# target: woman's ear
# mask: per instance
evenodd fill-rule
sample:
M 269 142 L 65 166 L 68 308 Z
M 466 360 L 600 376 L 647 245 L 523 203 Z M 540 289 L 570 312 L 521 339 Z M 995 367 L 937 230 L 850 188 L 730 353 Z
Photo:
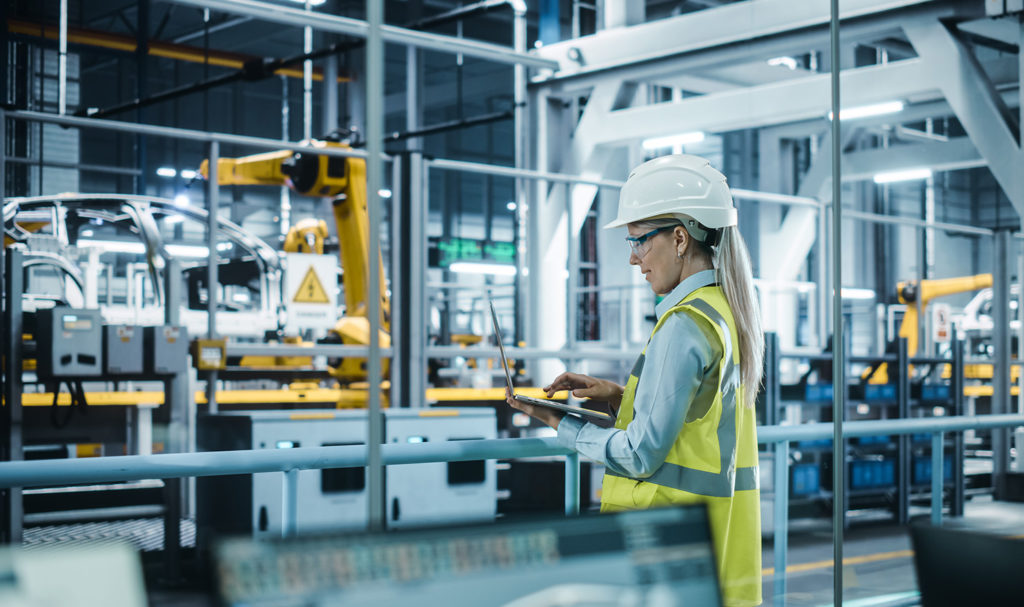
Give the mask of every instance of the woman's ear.
M 677 258 L 683 258 L 687 251 L 691 239 L 689 234 L 683 226 L 676 226 L 673 232 L 677 254 Z

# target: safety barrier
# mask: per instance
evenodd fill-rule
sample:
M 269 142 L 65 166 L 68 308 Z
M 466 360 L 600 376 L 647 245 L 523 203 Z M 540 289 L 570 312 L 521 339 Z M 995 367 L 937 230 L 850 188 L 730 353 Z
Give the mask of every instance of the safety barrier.
M 23 487 L 163 478 L 174 478 L 274 472 L 285 474 L 282 520 L 282 536 L 289 537 L 295 534 L 298 470 L 367 466 L 366 446 L 339 446 L 274 450 L 228 451 L 140 456 L 117 456 L 92 459 L 43 460 L 0 463 L 0 488 Z M 579 514 L 579 454 L 563 447 L 553 438 L 502 439 L 412 444 L 385 444 L 381 446 L 383 465 L 390 465 L 556 456 L 566 457 L 565 511 L 567 515 Z M 845 422 L 844 438 L 901 434 L 932 433 L 931 520 L 936 524 L 942 521 L 943 441 L 946 432 L 1024 426 L 1024 415 L 989 415 Z M 764 426 L 758 429 L 758 442 L 775 445 L 773 472 L 774 496 L 774 597 L 785 597 L 786 587 L 789 486 L 788 463 L 789 444 L 794 441 L 832 438 L 832 423 L 809 424 Z

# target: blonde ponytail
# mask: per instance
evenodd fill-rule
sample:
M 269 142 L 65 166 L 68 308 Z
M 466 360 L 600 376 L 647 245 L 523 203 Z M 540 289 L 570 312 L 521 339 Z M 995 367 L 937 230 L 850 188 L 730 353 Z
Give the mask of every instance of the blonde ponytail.
M 754 287 L 749 253 L 737 226 L 725 227 L 715 253 L 716 276 L 732 312 L 739 339 L 741 381 L 745 388 L 745 406 L 753 407 L 762 382 L 764 355 L 764 336 L 757 297 Z

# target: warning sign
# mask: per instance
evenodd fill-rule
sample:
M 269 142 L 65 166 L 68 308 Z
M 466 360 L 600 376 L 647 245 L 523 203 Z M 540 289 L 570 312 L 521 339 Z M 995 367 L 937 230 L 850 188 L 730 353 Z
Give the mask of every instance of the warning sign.
M 310 329 L 331 329 L 336 324 L 338 316 L 336 301 L 339 270 L 337 257 L 327 255 L 301 254 L 294 253 L 286 255 L 285 290 L 285 301 L 287 312 L 286 330 L 291 331 Z
M 329 303 L 330 301 L 316 273 L 314 267 L 310 266 L 292 300 L 297 303 Z
M 936 343 L 948 343 L 951 339 L 953 327 L 952 326 L 952 314 L 949 304 L 937 303 L 931 306 L 933 341 Z

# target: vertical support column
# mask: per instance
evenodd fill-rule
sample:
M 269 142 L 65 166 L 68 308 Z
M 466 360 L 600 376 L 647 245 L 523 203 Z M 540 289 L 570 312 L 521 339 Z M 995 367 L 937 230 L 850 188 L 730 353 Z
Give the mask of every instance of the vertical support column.
M 367 363 L 369 389 L 368 410 L 368 479 L 369 497 L 368 501 L 369 527 L 371 531 L 381 531 L 384 527 L 385 486 L 381 450 L 381 443 L 384 437 L 384 428 L 380 399 L 381 368 L 379 334 L 381 325 L 380 276 L 379 258 L 380 202 L 379 192 L 382 181 L 382 164 L 381 159 L 383 132 L 384 99 L 383 88 L 384 48 L 380 27 L 383 23 L 383 2 L 367 2 L 366 16 L 369 27 L 366 44 L 366 99 L 367 199 L 369 240 L 368 313 L 370 328 L 369 349 Z
M 963 516 L 965 497 L 965 475 L 964 471 L 965 459 L 965 444 L 963 431 L 956 431 L 953 440 L 954 445 L 952 466 L 953 470 L 953 488 L 950 509 L 951 516 L 958 517 Z M 951 387 L 953 406 L 953 415 L 960 416 L 964 414 L 964 343 L 957 338 L 955 329 L 953 332 L 952 351 Z
M 297 529 L 297 498 L 299 469 L 290 469 L 283 472 L 284 478 L 282 498 L 282 538 L 288 538 L 295 537 Z
M 904 434 L 898 436 L 897 505 L 896 519 L 901 525 L 909 523 L 909 504 L 911 468 L 911 436 Z M 898 358 L 896 366 L 898 419 L 908 419 L 910 407 L 910 383 L 908 361 L 907 339 L 898 338 Z
M 575 516 L 580 514 L 580 467 L 579 454 L 574 452 L 566 455 L 565 466 L 565 499 L 564 503 L 566 516 Z
M 329 133 L 335 131 L 339 128 L 338 106 L 339 102 L 338 88 L 339 62 L 337 54 L 331 54 L 326 57 L 323 70 L 323 106 L 322 110 L 323 122 L 323 133 Z
M 568 245 L 567 260 L 567 268 L 568 278 L 566 282 L 566 346 L 568 350 L 575 351 L 576 347 L 578 316 L 579 246 L 579 232 L 575 227 L 575 210 L 572 198 L 573 188 L 572 183 L 565 183 L 567 241 Z M 570 371 L 575 367 L 574 362 L 571 358 L 568 362 Z
M 996 230 L 993 237 L 993 296 L 992 301 L 994 360 L 992 383 L 993 390 L 991 414 L 1006 414 L 1010 412 L 1010 337 L 1009 320 L 1010 278 L 1009 249 L 1010 235 L 1009 230 Z M 1010 433 L 1008 428 L 995 428 L 991 430 L 993 455 L 993 486 L 995 499 L 1004 499 L 1006 495 L 1006 474 L 1009 468 Z
M 0 446 L 3 461 L 19 461 L 23 459 L 22 427 L 22 305 L 23 275 L 22 271 L 23 249 L 20 244 L 6 248 L 4 272 L 5 284 L 5 304 L 3 312 L 3 351 L 5 355 L 4 382 L 4 393 L 5 405 L 1 407 L 4 444 Z M 22 543 L 23 507 L 21 488 L 14 487 L 0 490 L 3 519 L 0 523 L 0 542 L 17 546 Z
M 392 323 L 394 355 L 392 362 L 393 391 L 395 384 L 394 379 L 398 368 L 398 399 L 397 406 L 425 407 L 426 373 L 427 361 L 425 352 L 427 316 L 425 281 L 427 270 L 427 237 L 426 233 L 427 213 L 424 183 L 424 166 L 422 153 L 412 152 L 394 159 L 400 164 L 401 176 L 395 182 L 400 184 L 396 197 L 401 199 L 402 206 L 393 216 L 395 232 L 399 234 L 402 244 L 398 261 L 392 265 L 396 269 L 392 277 Z
M 785 441 L 776 442 L 773 466 L 774 504 L 774 523 L 773 560 L 775 573 L 773 588 L 773 604 L 779 607 L 785 606 L 788 539 L 788 502 L 789 480 L 788 472 L 789 442 Z
M 216 313 L 218 306 L 218 287 L 219 283 L 218 270 L 219 263 L 217 246 L 219 206 L 219 142 L 211 141 L 209 145 L 209 177 L 207 183 L 207 205 L 208 215 L 207 230 L 208 262 L 207 285 L 208 339 L 216 339 Z M 209 413 L 218 413 L 218 407 L 216 396 L 216 391 L 218 375 L 216 371 L 208 371 L 206 391 Z
M 68 0 L 60 0 L 58 48 L 59 55 L 58 60 L 58 113 L 63 116 L 66 112 L 67 98 L 67 73 L 68 31 Z
M 303 63 L 303 136 L 304 140 L 308 140 L 312 139 L 312 78 L 313 67 L 312 60 L 305 60 Z M 311 53 L 313 49 L 313 29 L 309 26 L 303 27 L 303 52 L 307 54 Z M 311 0 L 305 0 L 305 9 L 310 15 L 310 20 L 312 20 L 312 7 Z
M 137 0 L 136 47 L 136 93 L 138 99 L 145 99 L 147 95 L 149 36 L 150 0 Z M 137 167 L 140 171 L 136 183 L 136 193 L 143 195 L 147 195 L 147 170 L 146 137 L 142 135 L 136 135 L 136 161 Z M 141 124 L 146 122 L 144 109 L 139 107 L 136 111 L 136 121 Z
M 765 425 L 777 425 L 779 418 L 779 408 L 781 400 L 781 386 L 779 380 L 779 342 L 778 333 L 770 332 L 765 335 L 766 349 L 765 353 L 764 388 L 764 397 Z
M 943 470 L 944 432 L 935 432 L 932 436 L 932 448 L 931 511 L 931 523 L 937 526 L 941 524 L 942 520 L 943 494 Z
M 164 479 L 164 579 L 170 583 L 177 583 L 180 579 L 180 525 L 183 496 L 183 481 L 179 478 Z M 169 419 L 169 452 L 184 452 L 188 410 L 188 399 L 193 397 L 189 394 L 187 373 L 178 373 L 165 380 L 165 405 L 168 409 Z M 180 308 L 182 300 L 182 278 L 180 261 L 171 258 L 164 269 L 164 287 L 165 324 L 176 327 L 180 322 Z M 212 162 L 211 171 L 215 170 L 216 163 Z
M 527 228 L 528 186 L 522 178 L 515 178 L 515 197 L 516 205 L 513 242 L 516 249 L 516 264 L 517 270 L 514 282 L 514 317 L 513 344 L 518 345 L 524 338 L 523 322 L 524 306 L 523 274 L 526 266 L 524 238 Z M 527 168 L 529 139 L 527 103 L 527 67 L 517 63 L 513 69 L 514 83 L 513 98 L 514 140 L 515 149 L 514 167 L 520 169 Z M 513 3 L 513 45 L 516 52 L 527 52 L 527 20 L 525 4 Z
M 846 390 L 842 303 L 842 204 L 840 105 L 840 77 L 839 0 L 831 0 L 830 7 L 831 102 L 833 119 L 832 124 L 832 238 L 831 244 L 833 279 L 833 425 L 833 553 L 834 571 L 833 582 L 834 604 L 841 605 L 843 597 L 843 537 L 846 511 L 845 472 L 845 453 L 842 424 L 844 419 Z

